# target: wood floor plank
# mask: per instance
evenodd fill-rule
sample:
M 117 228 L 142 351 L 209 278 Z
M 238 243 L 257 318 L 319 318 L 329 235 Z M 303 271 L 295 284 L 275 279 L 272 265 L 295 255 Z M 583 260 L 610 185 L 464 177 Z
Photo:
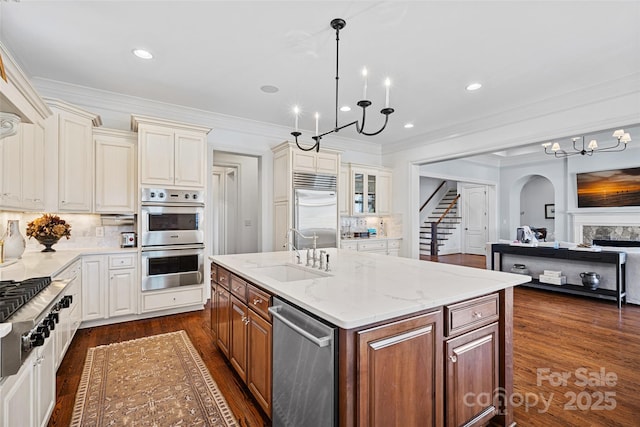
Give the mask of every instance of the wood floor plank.
M 640 425 L 640 306 L 627 305 L 618 310 L 616 303 L 519 287 L 514 292 L 514 417 L 519 426 L 551 427 L 620 426 Z M 57 373 L 57 401 L 49 426 L 68 426 L 71 416 L 86 352 L 89 347 L 185 329 L 242 427 L 265 427 L 271 424 L 244 386 L 212 343 L 210 329 L 210 306 L 203 311 L 79 330 Z M 436 257 L 434 261 L 485 268 L 484 256 L 455 254 Z M 575 374 L 597 374 L 602 370 L 618 377 L 614 385 L 579 385 Z M 553 384 L 547 379 L 563 373 L 571 375 L 564 384 Z M 541 398 L 550 403 L 546 407 Z M 605 409 L 615 404 L 615 409 Z M 605 401 L 605 392 L 609 403 Z

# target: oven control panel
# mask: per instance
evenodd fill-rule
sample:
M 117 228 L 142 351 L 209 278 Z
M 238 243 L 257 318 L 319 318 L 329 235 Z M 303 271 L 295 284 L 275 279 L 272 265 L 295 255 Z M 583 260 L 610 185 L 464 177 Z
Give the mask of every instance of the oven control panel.
M 143 203 L 189 203 L 204 204 L 203 196 L 203 192 L 199 190 L 182 190 L 155 188 L 142 188 L 141 201 Z

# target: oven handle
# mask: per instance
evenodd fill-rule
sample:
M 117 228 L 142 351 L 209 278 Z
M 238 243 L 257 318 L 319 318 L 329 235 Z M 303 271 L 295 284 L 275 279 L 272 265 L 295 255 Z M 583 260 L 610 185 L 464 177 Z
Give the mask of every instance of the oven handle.
M 141 251 L 144 252 L 155 251 L 176 250 L 199 249 L 205 249 L 205 246 L 202 244 L 195 244 L 193 245 L 176 245 L 154 246 L 150 246 L 142 247 Z

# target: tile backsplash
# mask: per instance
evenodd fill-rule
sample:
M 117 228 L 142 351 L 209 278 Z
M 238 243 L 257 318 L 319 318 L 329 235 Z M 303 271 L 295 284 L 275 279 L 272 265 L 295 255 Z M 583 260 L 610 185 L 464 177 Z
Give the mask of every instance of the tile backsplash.
M 365 231 L 372 228 L 377 230 L 378 237 L 402 237 L 402 215 L 400 214 L 391 215 L 382 217 L 376 216 L 341 216 L 340 220 L 341 234 L 348 232 Z M 381 234 L 381 227 L 385 231 Z M 383 226 L 379 225 L 382 221 Z
M 131 225 L 107 226 L 102 226 L 101 215 L 84 214 L 54 213 L 71 225 L 71 235 L 69 239 L 63 238 L 54 246 L 54 249 L 68 249 L 83 248 L 106 247 L 120 247 L 120 233 L 127 231 L 135 231 L 135 226 Z M 40 217 L 43 213 L 31 213 L 0 211 L 0 237 L 5 233 L 8 220 L 20 220 L 20 232 L 26 240 L 26 250 L 36 250 L 43 247 L 38 241 L 33 238 L 27 238 L 26 233 L 27 224 L 34 219 Z M 101 237 L 96 236 L 96 227 L 102 227 L 105 235 Z

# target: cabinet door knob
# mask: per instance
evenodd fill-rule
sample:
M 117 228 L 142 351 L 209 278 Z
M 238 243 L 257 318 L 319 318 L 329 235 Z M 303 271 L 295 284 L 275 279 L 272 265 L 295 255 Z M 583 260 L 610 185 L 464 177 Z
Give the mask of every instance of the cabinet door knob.
M 478 319 L 482 318 L 482 312 L 480 312 L 474 311 L 472 315 L 474 318 Z
M 450 354 L 449 359 L 452 363 L 456 363 L 457 361 L 457 356 L 455 355 L 451 355 Z
M 258 298 L 257 298 L 253 300 L 253 304 L 256 305 L 260 304 L 264 301 L 262 299 Z

